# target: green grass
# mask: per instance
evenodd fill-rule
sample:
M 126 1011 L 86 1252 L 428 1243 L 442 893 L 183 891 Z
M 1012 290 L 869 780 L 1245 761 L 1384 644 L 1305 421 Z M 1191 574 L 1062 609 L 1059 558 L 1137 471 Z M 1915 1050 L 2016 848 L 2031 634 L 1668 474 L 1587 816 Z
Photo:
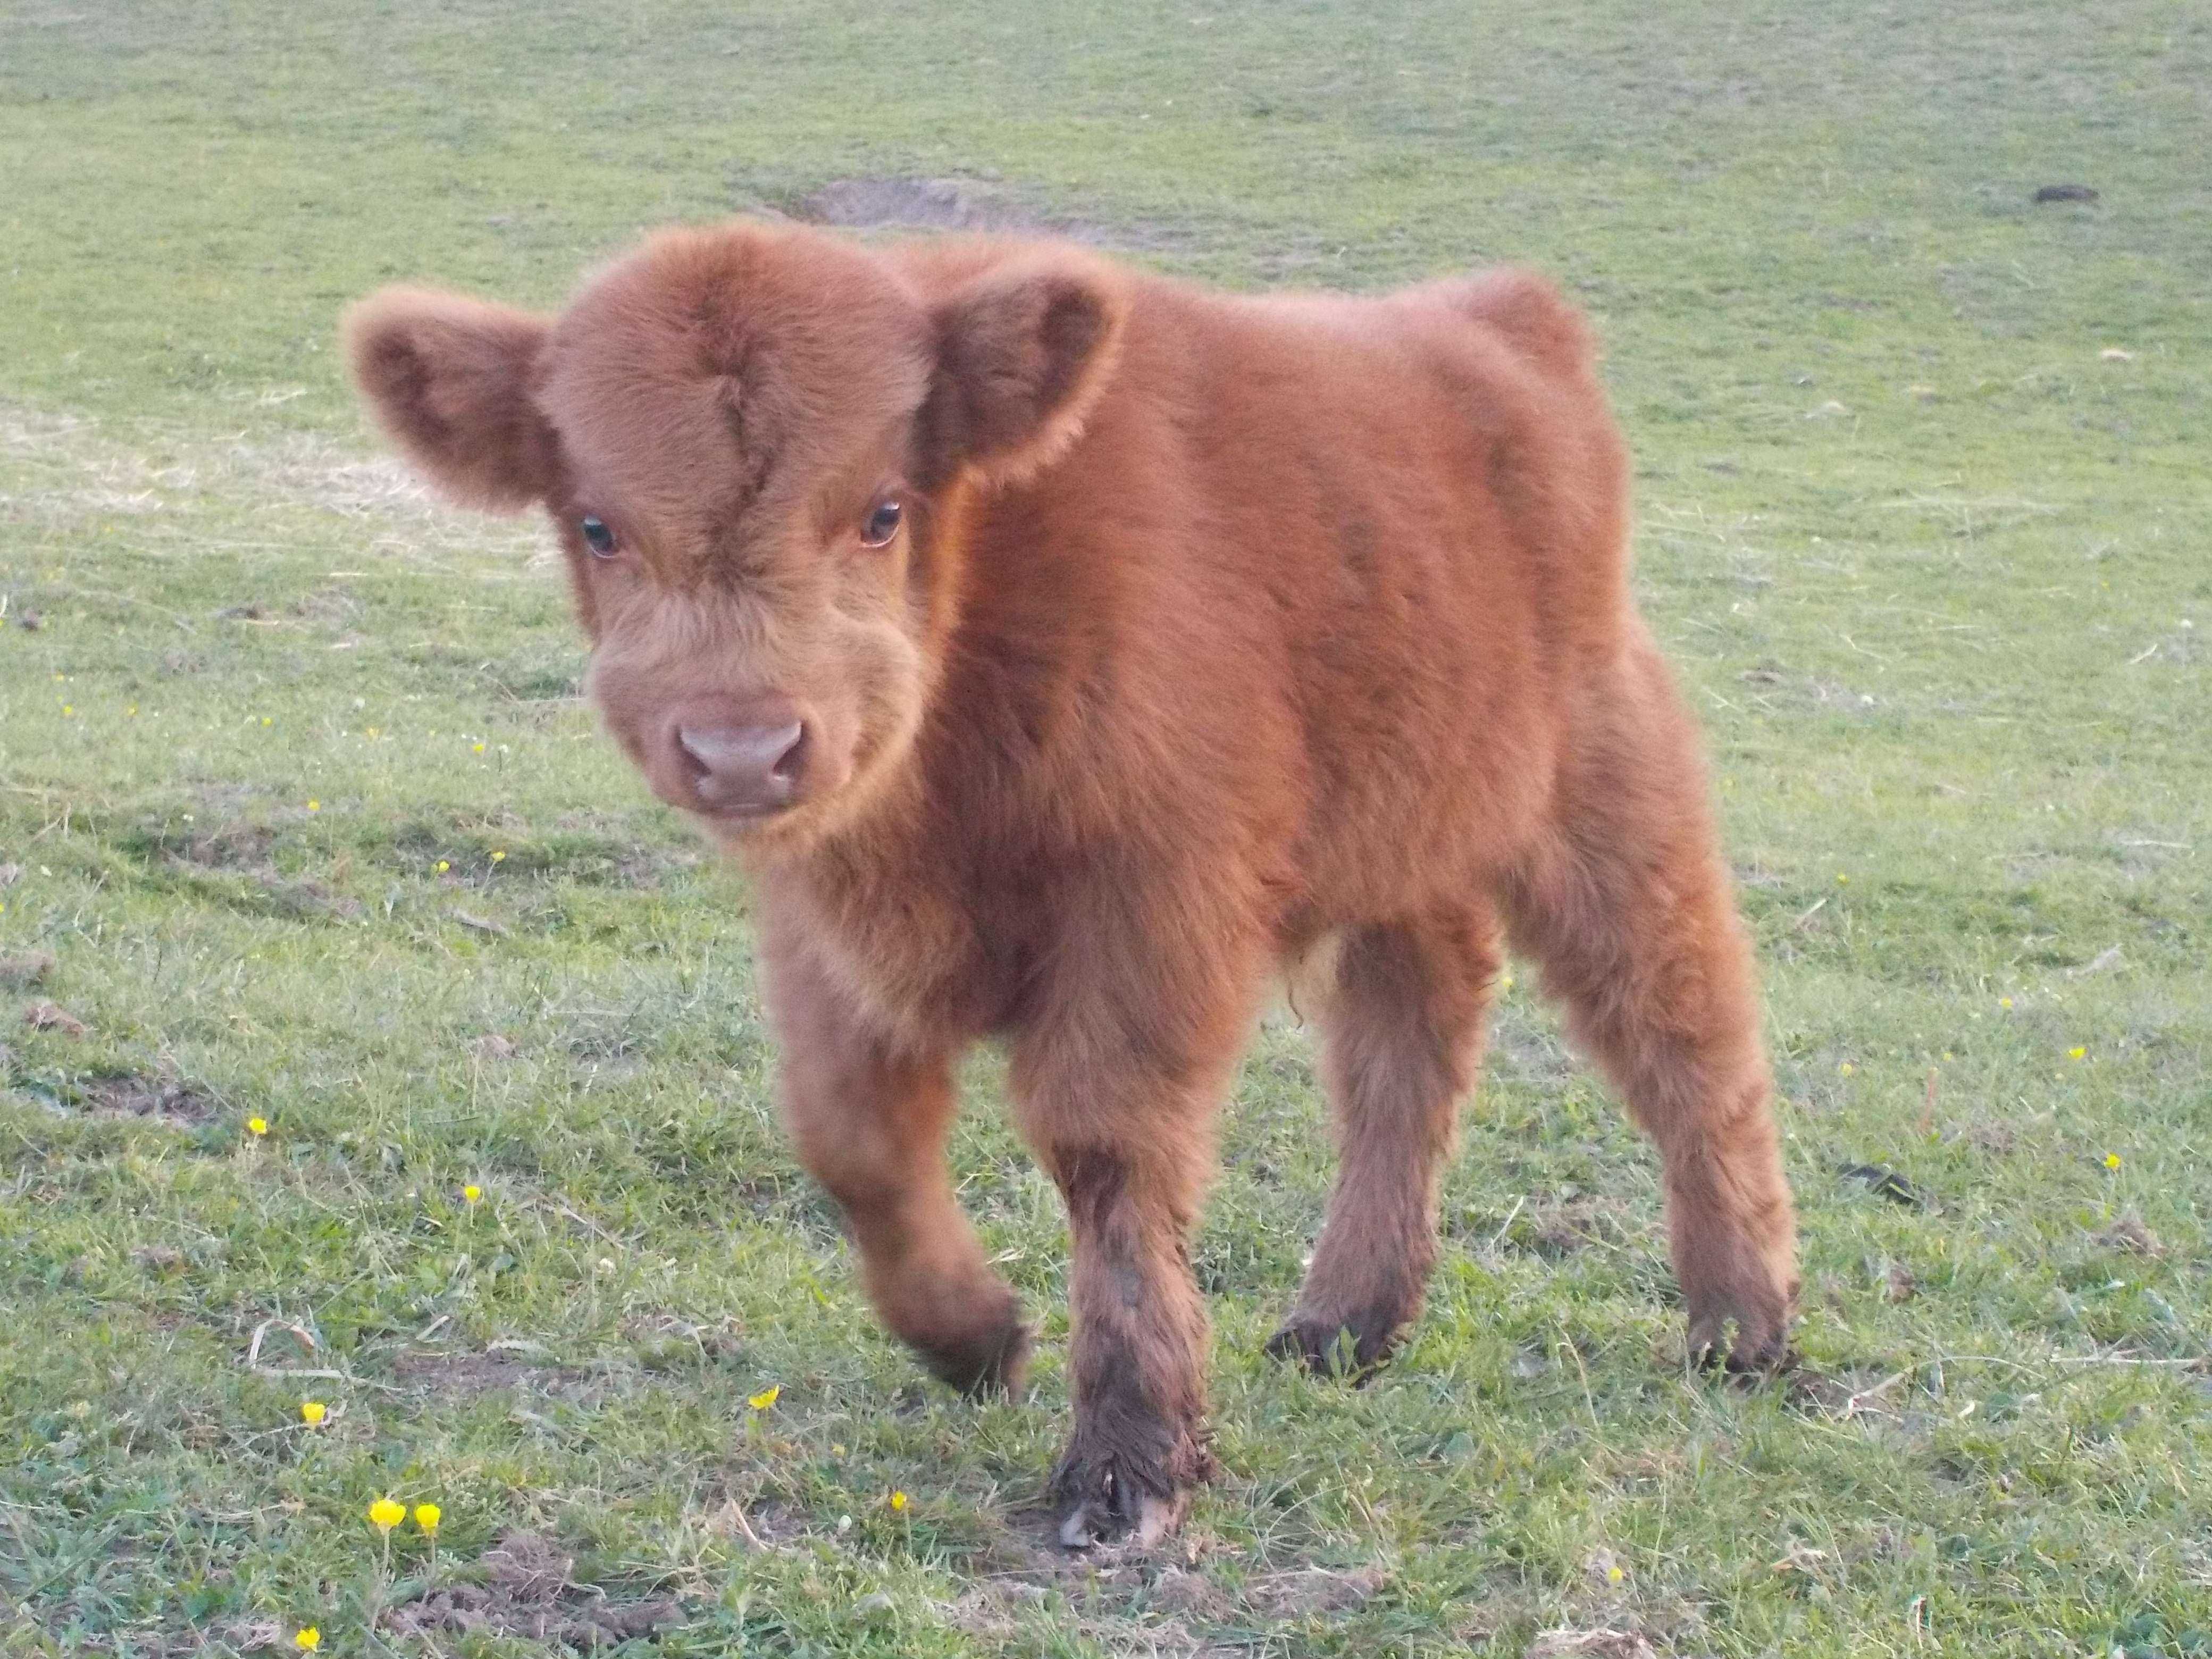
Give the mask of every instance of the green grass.
M 317 1624 L 325 1651 L 551 1652 L 596 1607 L 665 1615 L 635 1652 L 1415 1654 L 2175 1655 L 2212 1649 L 2208 797 L 2212 20 L 2171 4 L 1577 6 L 1128 5 L 1042 17 L 1013 7 L 125 4 L 27 0 L 0 16 L 0 951 L 18 978 L 0 996 L 0 1649 L 148 1655 L 237 1651 Z M 863 173 L 965 176 L 1171 268 L 1239 285 L 1374 285 L 1504 258 L 1555 271 L 1599 319 L 1638 469 L 1643 590 L 1711 728 L 1729 840 L 1763 957 L 1806 1255 L 1803 1386 L 1746 1393 L 1684 1376 L 1650 1153 L 1516 988 L 1446 1197 L 1449 1243 L 1429 1315 L 1399 1364 L 1358 1393 L 1286 1376 L 1258 1357 L 1316 1225 L 1329 1167 L 1306 1034 L 1271 1023 L 1240 1079 L 1198 1267 L 1214 1295 L 1220 1483 L 1169 1559 L 1061 1564 L 1028 1516 L 1063 1425 L 1064 1232 L 978 1066 L 957 1165 L 987 1240 L 1048 1322 L 1032 1399 L 975 1407 L 932 1389 L 868 1319 L 833 1221 L 775 1132 L 740 888 L 643 793 L 574 696 L 580 653 L 541 533 L 436 511 L 376 460 L 331 359 L 340 305 L 402 276 L 544 303 L 647 223 L 773 204 Z M 382 1492 L 444 1507 L 435 1579 L 410 1522 L 385 1568 L 364 1511 Z M 574 1560 L 533 1582 L 495 1543 L 527 1531 Z M 1838 1170 L 1893 1165 L 1923 1200 L 1900 1206 Z M 2051 182 L 2094 185 L 2094 204 L 2030 205 Z M 50 1000 L 87 1030 L 26 1024 Z

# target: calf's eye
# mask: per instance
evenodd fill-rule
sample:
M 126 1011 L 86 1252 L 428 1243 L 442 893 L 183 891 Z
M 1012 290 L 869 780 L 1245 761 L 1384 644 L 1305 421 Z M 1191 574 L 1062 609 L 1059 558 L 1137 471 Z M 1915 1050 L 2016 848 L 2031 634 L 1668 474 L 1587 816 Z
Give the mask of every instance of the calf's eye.
M 612 558 L 617 550 L 617 539 L 612 531 L 602 520 L 593 515 L 586 515 L 580 520 L 580 528 L 583 539 L 592 553 L 599 558 Z
M 862 527 L 861 538 L 863 544 L 872 549 L 886 545 L 896 533 L 902 520 L 902 510 L 901 503 L 896 498 L 886 498 L 878 501 L 871 510 Z

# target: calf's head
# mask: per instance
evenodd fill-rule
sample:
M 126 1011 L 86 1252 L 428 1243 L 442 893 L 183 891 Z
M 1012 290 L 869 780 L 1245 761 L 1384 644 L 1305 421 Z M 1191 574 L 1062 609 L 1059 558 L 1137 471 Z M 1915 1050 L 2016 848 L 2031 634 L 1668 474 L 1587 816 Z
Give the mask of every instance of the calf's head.
M 355 307 L 345 325 L 353 374 L 381 426 L 436 487 L 459 502 L 499 512 L 544 506 L 557 527 L 592 653 L 588 687 L 608 726 L 657 793 L 732 842 L 793 848 L 855 819 L 909 755 L 939 678 L 960 599 L 960 524 L 969 497 L 1034 472 L 1073 441 L 1111 369 L 1124 306 L 1112 272 L 1072 249 L 939 248 L 915 265 L 811 230 L 739 225 L 663 234 L 590 281 L 557 319 L 425 290 L 390 289 Z

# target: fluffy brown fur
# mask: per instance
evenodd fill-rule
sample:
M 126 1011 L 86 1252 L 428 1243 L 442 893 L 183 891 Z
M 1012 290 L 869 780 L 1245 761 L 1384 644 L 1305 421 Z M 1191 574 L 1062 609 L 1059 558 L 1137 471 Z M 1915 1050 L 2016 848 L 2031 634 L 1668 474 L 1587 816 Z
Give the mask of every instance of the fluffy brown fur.
M 801 1157 L 848 1214 L 866 1288 L 889 1325 L 950 1383 L 987 1389 L 1020 1379 L 1028 1330 L 962 1216 L 944 1161 L 957 1055 L 983 1038 L 1006 1042 L 1018 1123 L 1065 1195 L 1073 1238 L 1073 1438 L 1056 1476 L 1069 1540 L 1170 1527 L 1211 1464 L 1203 1429 L 1205 1318 L 1187 1255 L 1212 1162 L 1212 1123 L 1264 989 L 1286 963 L 1316 980 L 1342 1166 L 1306 1285 L 1273 1346 L 1310 1364 L 1375 1364 L 1419 1310 L 1435 1249 L 1436 1193 L 1505 942 L 1530 957 L 1658 1148 L 1692 1351 L 1761 1367 L 1783 1357 L 1795 1287 L 1794 1240 L 1747 949 L 1716 849 L 1697 732 L 1629 598 L 1626 466 L 1578 318 L 1540 281 L 1512 272 L 1438 282 L 1382 298 L 1219 296 L 1048 244 L 968 239 L 871 247 L 805 229 L 739 225 L 665 234 L 592 279 L 557 320 L 405 289 L 366 301 L 347 325 L 356 374 L 386 428 L 453 495 L 490 507 L 544 503 L 564 538 L 605 721 L 659 794 L 695 816 L 755 872 L 784 1108 Z M 715 735 L 793 732 L 780 811 L 718 807 Z

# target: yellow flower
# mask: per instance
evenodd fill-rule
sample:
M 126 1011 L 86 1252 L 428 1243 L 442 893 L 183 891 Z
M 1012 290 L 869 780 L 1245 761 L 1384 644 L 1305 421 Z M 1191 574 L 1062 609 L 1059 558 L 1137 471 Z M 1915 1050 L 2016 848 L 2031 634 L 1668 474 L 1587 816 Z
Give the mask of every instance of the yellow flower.
M 508 854 L 502 849 L 493 851 L 490 855 L 491 861 L 495 864 L 503 861 Z
M 260 718 L 260 724 L 264 726 L 270 726 L 272 723 L 271 718 L 264 715 Z
M 62 708 L 62 714 L 64 718 L 72 717 L 75 712 L 72 705 L 64 703 Z
M 1839 1074 L 1845 1077 L 1854 1075 L 1856 1069 L 1855 1065 L 1848 1060 L 1840 1064 L 1838 1069 Z
M 2009 1010 L 2014 1006 L 2014 1000 L 2009 997 L 2002 997 L 1998 1000 L 2002 1009 Z
M 437 1504 L 428 1502 L 416 1504 L 413 1513 L 416 1524 L 424 1534 L 434 1536 L 438 1530 L 442 1511 Z
M 780 1395 L 780 1384 L 775 1384 L 759 1393 L 748 1397 L 747 1403 L 750 1408 L 757 1412 L 765 1411 L 774 1406 Z
M 403 1505 L 387 1497 L 380 1497 L 370 1505 L 368 1514 L 370 1523 L 382 1532 L 387 1534 L 404 1520 L 406 1512 Z
M 306 810 L 310 813 L 315 813 L 319 811 L 320 808 L 319 800 L 313 799 L 309 799 L 307 803 Z
M 888 1501 L 890 1508 L 895 1512 L 902 1511 L 908 1506 L 908 1496 L 903 1491 L 895 1489 L 890 1493 Z
M 441 874 L 448 872 L 451 867 L 449 860 L 441 859 L 434 866 L 434 872 Z
M 135 717 L 138 713 L 138 706 L 134 703 L 127 706 L 126 710 L 126 717 Z
M 2118 1153 L 2107 1153 L 2104 1160 L 2105 1167 L 2109 1170 L 2118 1171 L 2122 1166 L 2123 1159 Z
M 1616 1564 L 1607 1565 L 1605 1577 L 1608 1584 L 1618 1585 L 1623 1582 L 1626 1575 L 1624 1570 Z
M 485 744 L 482 742 L 477 742 L 472 746 L 472 752 L 482 754 L 485 750 Z
M 313 1653 L 319 1649 L 322 1638 L 318 1626 L 305 1626 L 297 1631 L 294 1638 L 295 1645 L 302 1651 Z
M 264 1136 L 268 1131 L 268 1125 L 265 1120 L 258 1115 L 248 1119 L 246 1126 L 250 1134 L 256 1137 Z
M 1836 877 L 1836 880 L 1838 884 L 1847 884 L 1850 879 L 1847 873 L 1838 872 Z
M 2085 1046 L 2075 1046 L 2069 1050 L 2069 1058 L 2077 1061 L 2082 1060 L 2086 1055 L 2087 1051 Z
M 299 1408 L 301 1418 L 306 1425 L 313 1425 L 321 1424 L 326 1417 L 327 1408 L 324 1402 L 311 1400 L 301 1402 Z
M 471 1205 L 478 1204 L 483 1197 L 482 1187 L 474 1183 L 465 1185 L 461 1191 L 465 1203 Z

